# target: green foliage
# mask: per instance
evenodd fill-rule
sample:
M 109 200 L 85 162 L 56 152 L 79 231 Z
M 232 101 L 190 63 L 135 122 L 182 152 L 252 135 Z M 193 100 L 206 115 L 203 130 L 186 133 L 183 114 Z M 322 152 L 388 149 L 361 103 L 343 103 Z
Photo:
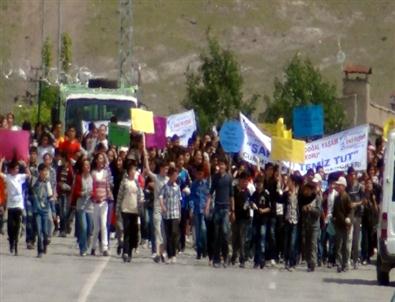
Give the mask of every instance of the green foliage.
M 23 122 L 26 121 L 30 122 L 33 126 L 37 123 L 38 111 L 38 106 L 39 105 L 36 104 L 32 105 L 20 105 L 15 108 L 14 111 L 16 123 L 21 126 Z M 45 106 L 41 106 L 40 121 L 42 123 L 47 124 L 49 125 L 51 121 L 51 110 L 48 106 L 44 105 Z
M 40 122 L 46 124 L 50 124 L 51 120 L 51 109 L 56 106 L 56 102 L 58 98 L 59 92 L 58 86 L 52 85 L 42 82 L 41 87 L 41 99 L 40 118 Z M 14 111 L 15 113 L 16 122 L 20 125 L 25 121 L 29 121 L 33 124 L 37 123 L 38 115 L 38 104 L 20 104 L 16 106 Z
M 61 39 L 61 52 L 60 56 L 62 69 L 66 74 L 69 72 L 72 62 L 72 40 L 69 34 L 67 33 L 63 33 Z
M 267 105 L 266 110 L 260 117 L 261 120 L 267 122 L 275 122 L 279 117 L 283 117 L 288 127 L 292 127 L 292 113 L 294 107 L 315 104 L 322 104 L 324 111 L 324 128 L 325 134 L 329 134 L 337 132 L 345 128 L 345 115 L 343 107 L 336 97 L 336 86 L 324 80 L 321 75 L 318 69 L 314 67 L 309 59 L 301 60 L 298 55 L 295 55 L 290 62 L 284 69 L 284 80 L 280 81 L 277 77 L 274 81 L 274 90 L 272 98 L 265 96 L 265 101 Z
M 240 71 L 240 67 L 232 51 L 224 49 L 220 46 L 217 40 L 208 33 L 207 36 L 208 47 L 207 51 L 203 52 L 200 57 L 201 65 L 196 72 L 192 71 L 188 66 L 186 73 L 186 79 L 187 91 L 183 104 L 186 108 L 195 110 L 198 116 L 201 131 L 208 131 L 213 125 L 217 125 L 228 119 L 237 118 L 240 111 L 250 115 L 255 109 L 258 98 L 257 94 L 244 102 L 242 90 L 243 80 Z
M 49 37 L 47 37 L 42 46 L 41 54 L 42 60 L 42 65 L 44 78 L 48 76 L 49 69 L 51 68 L 52 64 L 53 57 L 52 54 L 52 49 L 53 47 L 51 41 Z

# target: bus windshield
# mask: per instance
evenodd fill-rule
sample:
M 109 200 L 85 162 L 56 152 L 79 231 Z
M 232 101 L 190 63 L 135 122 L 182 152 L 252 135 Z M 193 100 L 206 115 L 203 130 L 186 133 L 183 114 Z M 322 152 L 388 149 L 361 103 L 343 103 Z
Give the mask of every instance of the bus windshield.
M 96 99 L 78 98 L 76 99 L 69 99 L 66 104 L 66 114 L 65 123 L 66 127 L 73 125 L 74 126 L 81 131 L 81 122 L 84 121 L 92 122 L 97 121 L 109 121 L 114 115 L 119 122 L 126 122 L 130 121 L 130 109 L 136 107 L 136 104 L 131 100 L 122 100 L 106 99 L 108 100 Z

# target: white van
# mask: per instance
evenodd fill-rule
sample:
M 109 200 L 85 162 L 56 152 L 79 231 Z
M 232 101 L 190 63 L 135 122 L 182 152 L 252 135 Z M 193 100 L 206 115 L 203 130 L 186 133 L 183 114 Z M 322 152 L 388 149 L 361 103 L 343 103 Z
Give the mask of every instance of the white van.
M 377 231 L 378 241 L 378 247 L 377 262 L 376 266 L 377 270 L 377 280 L 380 285 L 389 285 L 389 273 L 391 269 L 395 267 L 395 188 L 394 184 L 395 168 L 395 129 L 389 132 L 385 155 L 385 160 L 383 188 L 383 198 L 380 209 L 379 218 L 379 223 Z

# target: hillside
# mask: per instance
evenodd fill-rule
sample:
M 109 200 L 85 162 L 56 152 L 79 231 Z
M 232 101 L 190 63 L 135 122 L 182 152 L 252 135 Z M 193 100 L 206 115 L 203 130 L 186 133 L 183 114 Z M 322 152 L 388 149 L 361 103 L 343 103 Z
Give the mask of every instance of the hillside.
M 238 57 L 245 80 L 245 94 L 272 94 L 274 76 L 281 77 L 284 64 L 297 52 L 310 57 L 326 78 L 337 84 L 340 94 L 342 77 L 341 68 L 336 59 L 339 40 L 347 62 L 372 66 L 371 89 L 373 99 L 385 105 L 395 88 L 395 0 L 332 0 L 326 1 L 294 0 L 133 0 L 133 60 L 142 65 L 143 101 L 157 112 L 163 114 L 179 110 L 185 92 L 184 75 L 187 65 L 197 63 L 199 54 L 205 46 L 205 30 L 210 26 L 223 45 L 232 49 Z M 117 69 L 117 48 L 119 20 L 118 0 L 62 0 L 63 29 L 71 34 L 73 41 L 73 56 L 75 66 L 86 66 L 96 74 L 115 76 Z M 39 65 L 41 45 L 41 0 L 0 0 L 0 61 L 11 62 L 14 69 L 32 64 Z M 0 113 L 12 108 L 15 95 L 22 95 L 26 80 L 5 80 L 1 74 L 0 85 Z M 57 0 L 45 0 L 45 36 L 50 36 L 54 42 L 54 56 L 56 58 Z M 34 84 L 29 83 L 29 90 L 34 92 Z M 263 102 L 259 110 L 263 109 Z

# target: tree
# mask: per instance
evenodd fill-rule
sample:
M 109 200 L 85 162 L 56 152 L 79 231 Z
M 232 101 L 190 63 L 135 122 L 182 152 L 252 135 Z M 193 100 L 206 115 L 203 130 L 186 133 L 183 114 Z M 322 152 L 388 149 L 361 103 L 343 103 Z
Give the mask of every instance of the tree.
M 310 60 L 307 58 L 303 60 L 296 54 L 284 69 L 285 78 L 281 82 L 277 77 L 274 81 L 274 90 L 272 99 L 265 95 L 265 101 L 267 106 L 265 112 L 260 115 L 260 119 L 267 122 L 275 122 L 279 117 L 283 117 L 288 127 L 292 127 L 292 113 L 294 107 L 313 104 L 322 104 L 324 112 L 324 128 L 325 134 L 329 134 L 337 132 L 341 130 L 345 127 L 345 115 L 343 107 L 336 97 L 336 86 L 323 79 L 318 69 L 314 68 Z
M 232 51 L 222 48 L 219 43 L 208 31 L 207 35 L 208 49 L 200 55 L 201 64 L 197 71 L 192 70 L 188 67 L 186 73 L 186 96 L 182 104 L 188 109 L 194 109 L 197 114 L 199 121 L 200 130 L 204 132 L 208 131 L 211 126 L 220 124 L 227 119 L 237 118 L 240 111 L 242 111 L 246 114 L 251 114 L 255 109 L 259 95 L 254 95 L 249 99 L 244 101 L 242 90 L 243 80 L 240 71 L 240 67 Z
M 47 37 L 42 46 L 41 56 L 42 58 L 42 65 L 44 78 L 48 76 L 49 69 L 51 68 L 52 64 L 52 58 L 53 60 L 52 51 L 52 45 L 51 41 L 49 37 Z
M 69 71 L 71 66 L 72 60 L 72 40 L 69 34 L 67 33 L 63 33 L 61 39 L 61 55 L 60 53 L 61 65 L 62 69 L 66 75 Z

